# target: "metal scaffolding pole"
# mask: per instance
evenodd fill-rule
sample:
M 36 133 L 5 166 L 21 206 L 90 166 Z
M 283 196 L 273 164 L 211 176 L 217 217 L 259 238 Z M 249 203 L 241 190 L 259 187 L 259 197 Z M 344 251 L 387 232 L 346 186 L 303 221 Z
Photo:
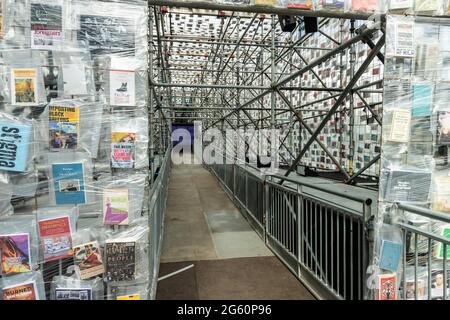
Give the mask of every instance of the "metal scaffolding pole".
M 278 82 L 277 84 L 273 85 L 274 88 L 278 88 L 288 83 L 294 79 L 298 77 L 311 70 L 325 61 L 333 57 L 337 54 L 350 47 L 351 45 L 360 41 L 367 35 L 374 33 L 377 29 L 367 29 L 360 34 L 350 39 L 336 48 L 308 64 L 300 70 Z M 272 92 L 272 90 L 266 90 L 261 93 L 257 96 L 242 104 L 240 108 L 246 107 L 261 98 Z M 234 114 L 238 109 L 236 109 L 227 114 L 224 118 L 226 118 Z M 219 122 L 215 121 L 212 125 L 213 126 Z
M 194 1 L 160 0 L 148 0 L 149 5 L 176 7 L 180 7 L 197 9 L 244 12 L 255 13 L 261 13 L 279 15 L 292 15 L 310 17 L 319 17 L 340 18 L 362 20 L 368 20 L 373 14 L 369 12 L 362 11 L 356 12 L 323 11 L 304 10 L 293 8 L 283 8 L 271 6 L 249 5 L 237 5 L 217 3 L 209 1 Z M 385 15 L 380 15 L 381 19 Z
M 298 155 L 293 164 L 286 172 L 284 176 L 287 177 L 295 168 L 320 132 L 322 131 L 326 124 L 330 119 L 333 114 L 340 106 L 344 101 L 350 92 L 353 87 L 357 82 L 363 73 L 371 63 L 377 54 L 381 49 L 384 45 L 385 41 L 385 35 L 383 35 L 378 42 L 374 48 L 370 53 L 367 58 L 362 64 L 349 83 L 344 91 L 338 99 L 325 117 L 320 124 L 316 130 L 312 135 Z M 286 180 L 282 180 L 278 183 L 282 184 Z

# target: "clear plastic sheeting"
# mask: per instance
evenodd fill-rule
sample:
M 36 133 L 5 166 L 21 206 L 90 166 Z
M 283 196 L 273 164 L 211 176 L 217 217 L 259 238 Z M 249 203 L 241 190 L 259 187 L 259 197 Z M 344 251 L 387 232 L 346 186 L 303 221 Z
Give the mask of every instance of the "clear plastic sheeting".
M 0 300 L 64 300 L 149 299 L 154 296 L 154 272 L 149 267 L 156 267 L 157 254 L 151 243 L 149 226 L 154 219 L 150 210 L 149 144 L 148 11 L 147 1 L 41 0 L 6 0 L 1 2 L 3 21 L 0 42 L 0 207 Z
M 450 256 L 448 249 L 450 236 L 449 219 L 446 215 L 450 210 L 449 202 L 450 186 L 448 154 L 450 123 L 447 119 L 450 112 L 448 105 L 450 88 L 447 83 L 450 72 L 449 58 L 450 48 L 448 40 L 450 24 L 446 19 L 411 17 L 387 15 L 386 62 L 384 85 L 384 110 L 383 142 L 380 182 L 379 209 L 375 224 L 375 241 L 373 263 L 370 275 L 375 280 L 371 284 L 369 298 L 384 300 L 419 300 L 430 299 L 435 300 L 448 299 L 449 278 L 447 274 L 447 260 Z

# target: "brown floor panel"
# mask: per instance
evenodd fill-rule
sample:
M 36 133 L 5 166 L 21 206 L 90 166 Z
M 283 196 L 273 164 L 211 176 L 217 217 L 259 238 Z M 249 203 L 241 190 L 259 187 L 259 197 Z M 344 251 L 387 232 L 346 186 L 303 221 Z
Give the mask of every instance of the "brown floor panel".
M 277 300 L 281 299 L 290 300 L 313 300 L 313 297 L 286 268 L 276 257 L 255 257 L 253 258 L 242 258 L 223 260 L 217 260 L 171 263 L 163 263 L 160 267 L 160 277 L 181 269 L 193 263 L 193 268 L 171 277 L 158 282 L 157 300 L 164 300 L 247 300 Z

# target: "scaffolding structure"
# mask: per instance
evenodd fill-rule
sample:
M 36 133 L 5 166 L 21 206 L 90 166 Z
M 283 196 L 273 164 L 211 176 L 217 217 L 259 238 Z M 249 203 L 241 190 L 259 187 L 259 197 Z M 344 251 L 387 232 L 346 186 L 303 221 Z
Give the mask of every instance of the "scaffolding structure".
M 382 81 L 384 57 L 382 53 L 385 40 L 383 15 L 376 16 L 379 21 L 369 21 L 374 17 L 365 12 L 312 11 L 271 7 L 231 5 L 194 1 L 150 1 L 150 32 L 153 36 L 150 83 L 157 113 L 153 122 L 157 124 L 154 134 L 163 133 L 170 122 L 183 122 L 202 121 L 204 130 L 210 128 L 229 129 L 282 129 L 279 145 L 280 163 L 286 167 L 285 176 L 296 170 L 298 165 L 333 173 L 344 183 L 368 182 L 359 177 L 369 176 L 375 186 L 378 174 L 381 130 Z M 318 32 L 301 34 L 302 23 L 298 23 L 294 32 L 282 32 L 278 15 L 305 17 L 317 17 Z

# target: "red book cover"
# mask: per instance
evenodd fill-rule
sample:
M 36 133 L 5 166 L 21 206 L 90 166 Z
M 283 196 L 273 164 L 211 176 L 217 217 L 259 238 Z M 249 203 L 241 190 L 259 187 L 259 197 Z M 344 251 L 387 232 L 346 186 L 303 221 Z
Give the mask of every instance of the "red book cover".
M 379 278 L 379 285 L 378 300 L 397 300 L 397 284 L 396 275 L 394 274 L 386 274 L 384 275 L 380 275 Z
M 378 0 L 353 0 L 352 3 L 352 10 L 362 11 L 366 10 L 369 11 L 373 11 L 378 9 Z
M 39 300 L 37 299 L 37 295 L 36 288 L 34 282 L 29 282 L 31 283 L 25 283 L 5 288 L 2 289 L 3 300 Z
M 71 234 L 70 221 L 68 216 L 64 217 L 39 221 L 39 229 L 41 244 L 44 254 L 44 262 L 52 261 L 65 258 L 72 257 L 73 253 Z

